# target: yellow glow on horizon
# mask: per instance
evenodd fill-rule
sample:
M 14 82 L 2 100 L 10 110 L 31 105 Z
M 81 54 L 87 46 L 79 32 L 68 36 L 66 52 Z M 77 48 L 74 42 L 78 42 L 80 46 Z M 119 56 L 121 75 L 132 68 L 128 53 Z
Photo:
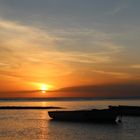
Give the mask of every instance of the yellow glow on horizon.
M 40 83 L 39 85 L 39 89 L 40 89 L 42 93 L 46 93 L 47 91 L 51 90 L 53 86 L 48 84 Z
M 44 84 L 41 85 L 41 90 L 44 91 L 50 90 L 49 89 L 48 85 Z

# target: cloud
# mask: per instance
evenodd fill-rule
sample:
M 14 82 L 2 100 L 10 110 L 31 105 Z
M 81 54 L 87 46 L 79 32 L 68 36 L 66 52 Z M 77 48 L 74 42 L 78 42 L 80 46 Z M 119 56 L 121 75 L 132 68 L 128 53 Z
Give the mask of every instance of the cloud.
M 122 98 L 133 97 L 138 98 L 136 97 L 140 98 L 140 85 L 138 84 L 132 83 L 134 84 L 130 83 L 122 83 L 124 84 L 120 83 L 122 84 L 118 84 L 102 85 L 85 85 L 69 87 L 63 88 L 58 91 L 62 92 L 70 94 L 68 95 L 73 95 L 74 97 L 78 96 L 79 93 L 81 95 L 79 96 L 88 97 L 94 97 L 109 98 L 107 97 L 112 98 Z
M 0 66 L 8 66 L 8 64 L 6 63 L 0 63 Z
M 55 32 L 55 33 L 52 33 L 50 31 L 42 30 L 36 27 L 31 27 L 31 26 L 23 25 L 17 22 L 0 19 L 0 30 L 1 30 L 0 36 L 1 36 L 1 44 L 0 44 L 0 48 L 2 50 L 14 51 L 12 52 L 14 55 L 17 55 L 17 57 L 23 57 L 28 59 L 28 61 L 34 61 L 39 62 L 41 60 L 40 57 L 42 57 L 43 55 L 46 55 L 47 58 L 47 54 L 50 57 L 50 53 L 53 57 L 51 59 L 53 59 L 54 57 L 53 53 L 55 54 L 55 57 L 58 57 L 59 60 L 64 60 L 64 59 L 69 61 L 78 61 L 78 59 L 83 62 L 93 61 L 94 64 L 94 61 L 97 62 L 99 61 L 99 64 L 100 62 L 107 62 L 108 58 L 111 57 L 107 55 L 110 53 L 120 50 L 119 46 L 117 46 L 111 42 L 109 42 L 108 38 L 109 38 L 108 35 L 97 31 L 84 30 L 58 31 L 58 34 Z M 87 52 L 82 52 L 82 47 L 80 47 L 80 41 L 73 42 L 73 40 L 82 38 L 82 36 L 85 37 L 85 42 L 87 43 L 87 46 L 84 47 L 83 48 L 87 49 L 88 51 Z M 65 45 L 67 43 L 67 40 L 70 45 L 73 45 L 73 47 L 75 48 L 75 50 L 71 50 L 70 52 L 68 47 L 65 47 Z M 65 47 L 65 51 L 61 51 L 61 47 Z M 79 50 L 76 52 L 76 49 L 77 47 L 80 47 L 81 50 Z M 88 42 L 91 42 L 90 46 L 92 47 L 88 48 Z M 78 45 L 79 42 L 79 46 L 75 47 L 75 45 L 74 44 Z M 93 48 L 92 53 L 88 53 L 92 51 L 90 49 Z M 68 41 L 68 39 L 72 39 L 72 41 Z M 96 52 L 97 49 L 100 48 L 99 51 Z M 89 40 L 86 40 L 86 38 L 89 38 Z M 31 56 L 28 57 L 29 53 Z M 74 36 L 73 39 L 72 39 L 72 36 Z M 60 41 L 60 44 L 57 42 Z M 57 43 L 59 44 L 59 47 L 58 46 Z M 27 54 L 24 54 L 24 53 L 27 53 Z M 40 54 L 43 53 L 43 55 Z M 67 33 L 68 35 L 66 35 Z M 92 37 L 90 37 L 91 35 Z
M 111 61 L 109 56 L 101 56 L 103 55 L 96 53 L 98 54 L 94 53 L 90 53 L 78 52 L 68 52 L 70 53 L 62 52 L 58 52 L 52 51 L 54 52 L 48 52 L 48 56 L 52 56 L 53 58 L 54 59 L 59 60 L 57 61 L 63 62 L 67 62 L 71 63 L 69 62 L 82 63 L 86 63 L 93 64 L 100 63 L 98 64 L 103 63 L 109 63 Z M 54 56 L 61 56 L 57 58 L 58 57 L 54 58 L 56 57 Z
M 47 46 L 50 42 L 51 44 L 53 40 L 53 38 L 49 36 L 46 32 L 42 32 L 44 31 L 38 29 L 38 28 L 33 27 L 20 24 L 20 23 L 7 20 L 0 19 L 0 26 L 1 34 L 0 32 L 1 38 L 2 39 L 7 42 L 11 45 L 13 42 L 13 48 L 14 46 L 16 47 L 20 47 L 21 44 L 23 49 L 23 47 L 27 47 L 27 43 L 26 45 L 24 45 L 24 41 L 29 44 L 31 43 L 29 42 L 33 43 L 33 41 L 35 41 L 33 45 L 35 46 L 40 44 L 41 43 L 45 42 Z M 22 44 L 23 42 L 23 46 Z M 32 47 L 31 45 L 30 47 Z
M 140 64 L 135 64 L 133 65 L 129 66 L 134 69 L 140 69 Z
M 124 0 L 119 3 L 121 4 L 116 5 L 118 6 L 113 7 L 113 9 L 106 14 L 110 15 L 114 15 L 119 13 L 125 9 L 129 7 L 127 0 Z
M 99 30 L 84 28 L 79 27 L 77 28 L 69 28 L 64 30 L 61 29 L 53 31 L 52 32 L 51 34 L 56 35 L 58 39 L 58 41 L 56 38 L 56 49 L 57 47 L 61 50 L 62 49 L 63 51 L 68 50 L 72 51 L 76 51 L 81 52 L 79 51 L 84 51 L 85 54 L 87 51 L 92 52 L 90 51 L 94 51 L 94 53 L 99 52 L 97 53 L 106 52 L 115 52 L 113 53 L 120 51 L 122 46 L 119 46 L 114 43 L 113 44 L 112 38 L 112 34 L 107 33 L 99 31 Z
M 97 70 L 92 70 L 92 72 L 93 72 L 105 75 L 115 76 L 115 77 L 123 79 L 126 78 L 130 78 L 131 77 L 130 74 L 121 72 L 111 71 Z
M 5 70 L 7 75 L 11 73 L 16 73 L 15 75 L 19 77 L 33 77 L 29 75 L 32 75 L 34 72 L 34 77 L 36 77 L 35 74 L 40 74 L 39 67 L 45 70 L 42 70 L 42 74 L 39 76 L 43 76 L 47 68 L 47 75 L 51 74 L 51 71 L 54 72 L 53 76 L 57 74 L 58 75 L 64 75 L 69 71 L 66 65 L 57 61 L 55 58 L 55 62 L 53 58 L 54 57 L 60 57 L 58 54 L 54 56 L 50 56 L 49 55 L 50 50 L 52 53 L 53 49 L 53 40 L 55 40 L 55 37 L 50 36 L 48 33 L 41 30 L 37 28 L 23 25 L 16 22 L 9 21 L 0 19 L 0 31 L 1 29 L 0 35 L 1 39 L 0 46 L 0 67 L 1 73 Z M 66 72 L 60 70 L 53 64 L 57 64 L 57 66 L 62 67 Z M 31 69 L 35 68 L 34 71 Z
M 114 54 L 119 53 L 121 50 L 120 46 L 118 46 L 111 41 L 111 35 L 94 30 L 91 31 L 87 29 L 70 29 L 61 31 L 59 30 L 55 32 L 45 29 L 44 30 L 38 27 L 27 25 L 22 24 L 18 22 L 0 19 L 0 72 L 1 76 L 3 75 L 6 79 L 10 79 L 14 80 L 14 78 L 19 80 L 35 82 L 42 81 L 46 81 L 46 79 L 52 81 L 57 79 L 61 77 L 65 77 L 71 75 L 76 72 L 84 67 L 89 67 L 93 65 L 96 69 L 96 65 L 109 64 L 113 63 L 114 59 L 115 59 Z M 74 49 L 70 49 L 71 45 Z M 107 74 L 106 72 L 102 73 L 103 74 Z

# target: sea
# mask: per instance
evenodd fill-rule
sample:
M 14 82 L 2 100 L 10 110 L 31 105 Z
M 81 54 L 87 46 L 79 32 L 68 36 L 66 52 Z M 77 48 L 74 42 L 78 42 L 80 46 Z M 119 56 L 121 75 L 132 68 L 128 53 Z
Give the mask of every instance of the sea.
M 0 110 L 0 140 L 140 140 L 140 117 L 122 117 L 122 123 L 116 124 L 109 124 L 78 122 L 71 122 L 53 121 L 49 118 L 48 113 L 49 110 L 31 110 L 33 109 L 27 110 L 11 110 L 13 109 L 6 110 L 2 109 L 4 110 Z M 106 108 L 110 105 L 125 105 L 140 106 L 140 99 L 124 99 L 126 100 L 118 99 L 104 99 L 100 100 L 100 99 L 96 100 L 91 98 L 92 99 L 82 99 L 64 99 L 54 100 L 56 99 L 50 100 L 45 99 L 39 100 L 17 100 L 19 99 L 8 100 L 0 99 L 0 106 L 50 106 L 61 107 L 65 110 L 70 110 L 91 109 L 95 108 L 100 109 Z M 56 108 L 52 110 L 57 110 Z

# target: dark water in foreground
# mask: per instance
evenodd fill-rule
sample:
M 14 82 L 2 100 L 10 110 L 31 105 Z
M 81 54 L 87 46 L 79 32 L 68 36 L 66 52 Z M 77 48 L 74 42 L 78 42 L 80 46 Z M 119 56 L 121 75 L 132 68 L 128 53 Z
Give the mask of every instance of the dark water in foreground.
M 63 122 L 59 122 L 51 121 L 48 115 L 48 110 L 0 110 L 0 140 L 139 140 L 140 138 L 140 117 L 124 117 L 123 119 L 123 123 L 118 125 L 112 124 L 85 123 Z M 101 108 L 105 108 L 109 105 L 139 105 L 140 107 L 140 100 L 95 100 L 97 101 L 91 100 L 68 101 L 42 101 L 36 102 L 24 101 L 14 101 L 10 102 L 6 101 L 0 101 L 0 106 L 16 105 L 19 106 L 55 106 L 64 107 L 70 109 L 70 110 L 75 109 L 80 109 Z

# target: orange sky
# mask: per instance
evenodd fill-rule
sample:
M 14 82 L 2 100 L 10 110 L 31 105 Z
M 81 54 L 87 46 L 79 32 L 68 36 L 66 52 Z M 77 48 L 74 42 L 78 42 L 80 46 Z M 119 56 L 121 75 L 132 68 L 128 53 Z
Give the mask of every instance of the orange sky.
M 111 3 L 104 5 L 104 12 L 100 8 L 101 2 L 83 2 L 79 3 L 73 2 L 59 3 L 55 2 L 49 5 L 45 2 L 39 2 L 39 7 L 35 8 L 38 3 L 28 2 L 20 2 L 16 1 L 15 4 L 10 4 L 6 2 L 0 3 L 0 22 L 0 97 L 4 97 L 6 93 L 3 94 L 3 91 L 7 92 L 7 97 L 11 95 L 6 91 L 28 91 L 41 90 L 41 85 L 44 84 L 49 85 L 49 90 L 56 90 L 67 87 L 90 85 L 96 86 L 97 85 L 124 84 L 129 83 L 136 84 L 140 83 L 140 58 L 139 54 L 140 50 L 139 43 L 140 37 L 139 18 L 139 14 L 132 12 L 132 8 L 140 10 L 135 3 L 131 4 L 129 2 L 119 3 L 115 5 Z M 83 10 L 79 7 L 85 6 L 86 9 L 84 14 L 82 14 Z M 129 16 L 133 15 L 132 17 L 125 19 L 125 14 Z M 35 96 L 37 95 L 31 93 L 27 96 Z M 26 5 L 26 11 L 22 5 Z M 14 96 L 20 96 L 17 92 Z M 129 6 L 126 9 L 124 5 Z M 80 96 L 84 96 L 82 92 Z M 38 96 L 42 97 L 42 94 L 36 96 Z M 51 97 L 51 94 L 46 95 Z M 7 9 L 10 11 L 8 14 Z M 114 20 L 115 17 L 118 20 Z M 51 9 L 53 9 L 53 13 Z

